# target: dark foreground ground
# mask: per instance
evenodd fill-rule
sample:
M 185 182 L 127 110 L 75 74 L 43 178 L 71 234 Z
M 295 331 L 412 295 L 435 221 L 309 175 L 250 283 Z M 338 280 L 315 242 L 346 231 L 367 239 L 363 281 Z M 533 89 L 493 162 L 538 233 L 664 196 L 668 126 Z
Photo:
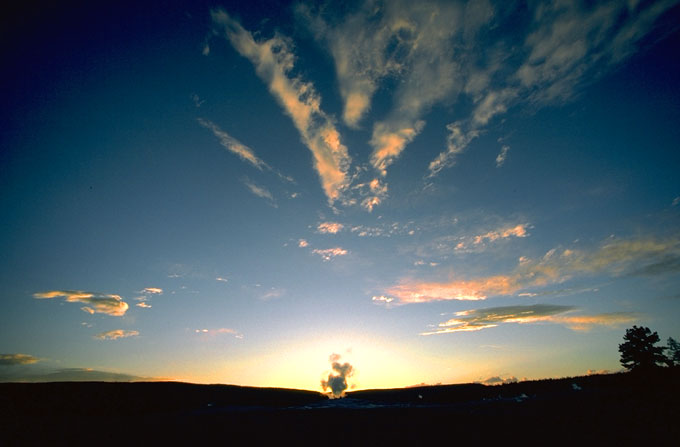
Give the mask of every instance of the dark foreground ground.
M 326 445 L 351 444 L 360 445 L 422 445 L 429 442 L 451 445 L 471 442 L 485 444 L 496 442 L 542 445 L 586 444 L 623 445 L 680 445 L 680 374 L 678 370 L 664 369 L 650 375 L 615 374 L 526 382 L 496 386 L 470 384 L 352 392 L 344 399 L 330 400 L 320 394 L 307 391 L 161 382 L 151 383 L 0 383 L 0 445 L 89 445 L 114 444 L 136 445 L 164 443 L 194 445 L 205 442 L 224 445 L 252 445 L 267 441 Z

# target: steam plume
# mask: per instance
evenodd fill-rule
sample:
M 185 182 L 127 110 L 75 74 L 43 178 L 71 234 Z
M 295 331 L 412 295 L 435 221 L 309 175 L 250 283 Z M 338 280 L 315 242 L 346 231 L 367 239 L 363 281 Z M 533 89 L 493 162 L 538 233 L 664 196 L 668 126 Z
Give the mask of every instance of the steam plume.
M 321 380 L 321 385 L 324 391 L 330 390 L 333 398 L 339 398 L 344 396 L 344 392 L 348 387 L 347 379 L 353 375 L 354 370 L 351 364 L 347 362 L 341 364 L 340 361 L 341 355 L 333 353 L 329 358 L 329 360 L 332 364 L 332 368 L 335 373 L 331 372 L 326 380 Z

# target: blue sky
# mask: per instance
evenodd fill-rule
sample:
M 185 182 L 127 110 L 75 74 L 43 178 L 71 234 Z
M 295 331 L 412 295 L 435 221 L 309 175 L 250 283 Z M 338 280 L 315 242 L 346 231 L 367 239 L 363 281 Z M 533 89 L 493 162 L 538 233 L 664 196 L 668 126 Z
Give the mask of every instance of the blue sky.
M 87 7 L 75 3 L 14 12 L 5 32 L 0 164 L 0 284 L 0 380 L 162 379 L 320 390 L 337 361 L 353 365 L 349 386 L 364 388 L 564 376 L 619 369 L 617 348 L 627 327 L 645 324 L 665 338 L 679 336 L 680 160 L 680 80 L 678 2 L 385 2 L 364 0 L 345 4 L 296 2 L 179 2 Z

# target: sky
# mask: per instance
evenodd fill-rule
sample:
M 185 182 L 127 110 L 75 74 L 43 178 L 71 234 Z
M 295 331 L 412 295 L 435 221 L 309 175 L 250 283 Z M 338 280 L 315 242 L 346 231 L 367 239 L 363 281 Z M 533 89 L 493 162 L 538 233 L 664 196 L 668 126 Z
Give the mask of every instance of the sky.
M 621 370 L 617 348 L 627 328 L 640 324 L 658 332 L 662 340 L 680 337 L 680 59 L 680 8 L 677 1 L 359 1 L 347 2 L 85 2 L 46 3 L 39 8 L 11 10 L 3 19 L 0 148 L 0 380 L 172 380 L 317 390 L 383 388 L 470 382 L 493 383 Z

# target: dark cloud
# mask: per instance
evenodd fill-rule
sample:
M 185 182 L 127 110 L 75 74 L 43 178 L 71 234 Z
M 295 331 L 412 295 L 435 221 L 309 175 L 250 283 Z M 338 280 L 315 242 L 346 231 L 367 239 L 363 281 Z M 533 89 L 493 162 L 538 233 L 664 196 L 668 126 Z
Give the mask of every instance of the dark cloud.
M 6 382 L 10 381 L 15 382 L 50 382 L 73 381 L 94 381 L 117 382 L 147 381 L 153 379 L 122 373 L 95 370 L 87 368 L 67 368 L 54 370 L 48 369 L 44 369 L 36 370 L 28 367 L 23 370 L 15 372 L 3 372 L 0 376 L 0 381 Z
M 40 360 L 35 357 L 27 354 L 18 354 L 0 354 L 0 366 L 5 366 L 24 365 L 36 363 Z
M 518 382 L 518 378 L 513 376 L 509 377 L 503 378 L 499 376 L 494 376 L 477 383 L 481 383 L 487 385 L 498 385 L 510 383 L 514 383 Z

